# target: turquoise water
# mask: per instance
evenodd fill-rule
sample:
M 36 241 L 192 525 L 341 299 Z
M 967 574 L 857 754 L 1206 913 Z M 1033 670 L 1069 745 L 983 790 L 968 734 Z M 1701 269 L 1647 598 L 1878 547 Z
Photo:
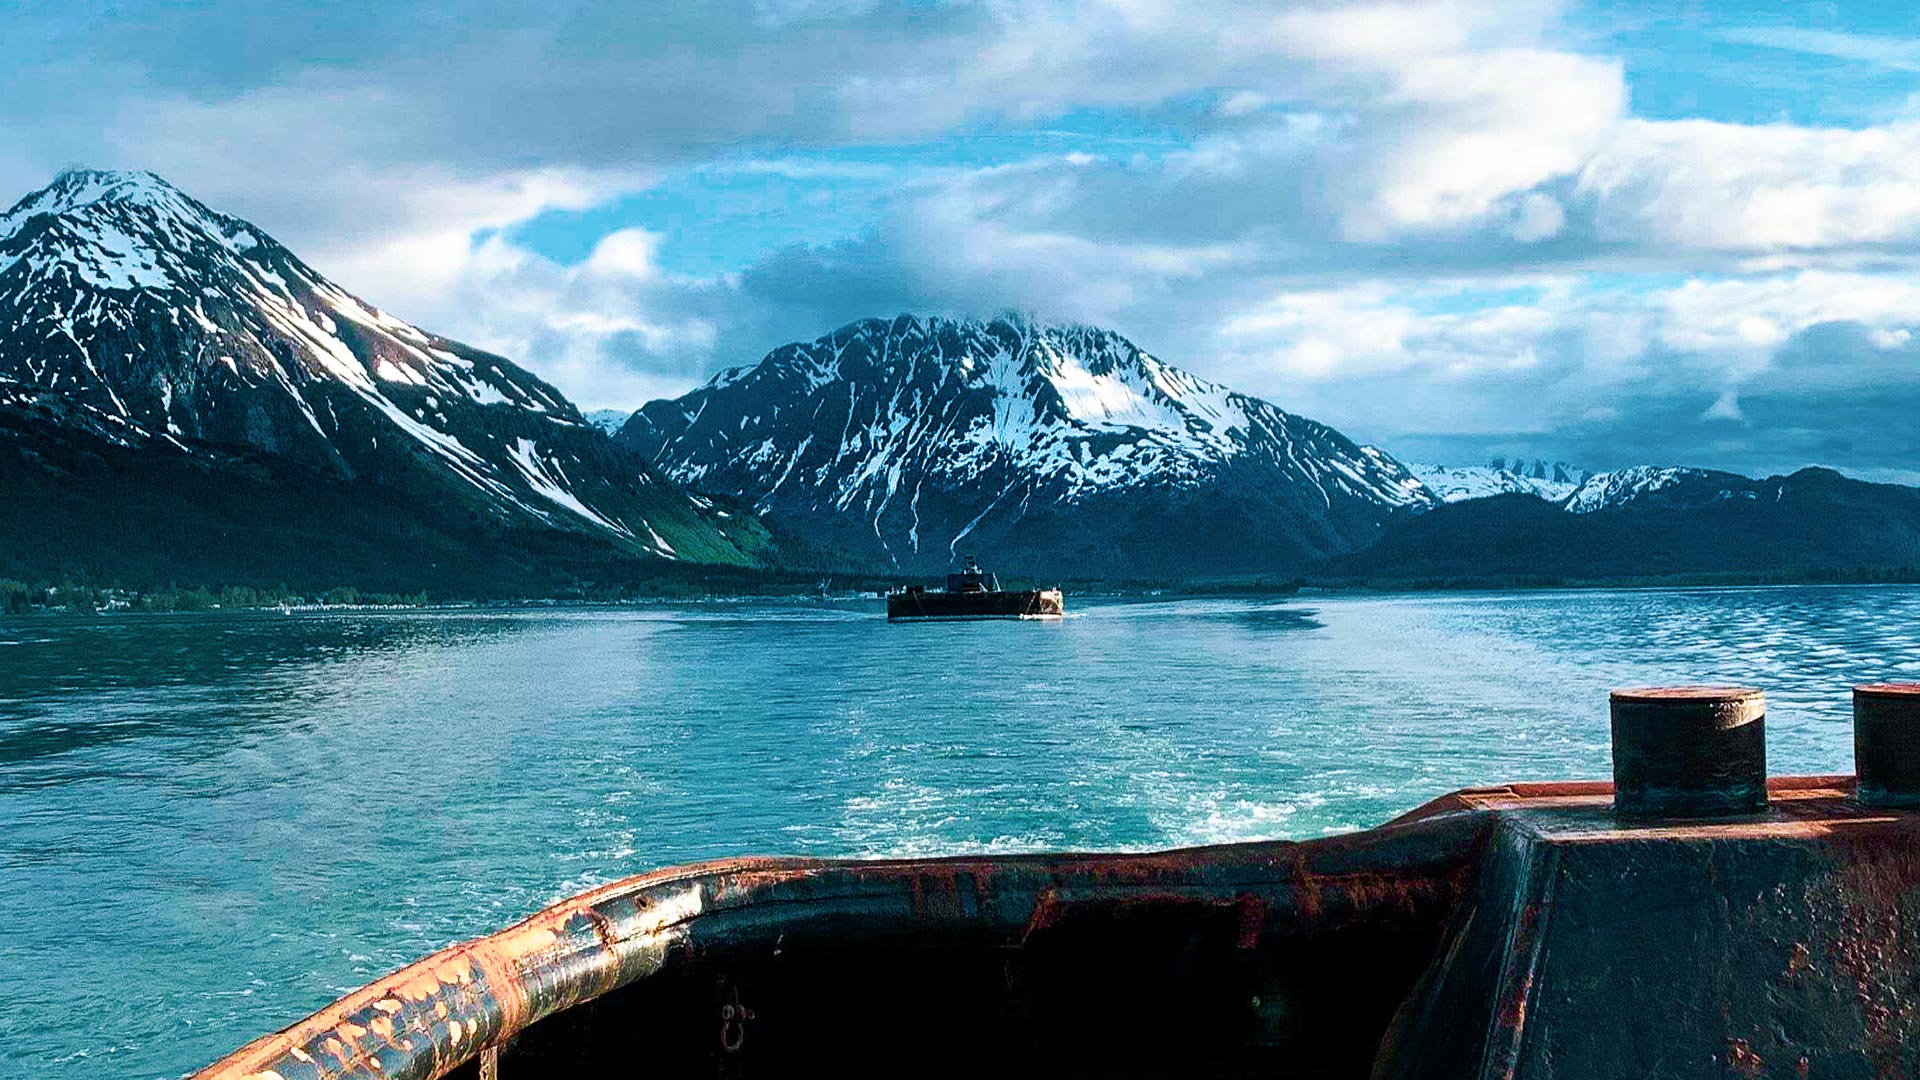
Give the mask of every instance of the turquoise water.
M 1748 682 L 1770 691 L 1770 755 L 1777 773 L 1850 769 L 1849 682 L 1920 676 L 1920 589 L 1802 588 L 1071 604 L 1076 613 L 1061 623 L 884 624 L 876 604 L 408 613 L 247 614 L 24 619 L 0 627 L 0 1077 L 176 1077 L 436 947 L 498 927 L 575 890 L 663 864 L 741 853 L 848 855 L 1168 846 L 1269 837 L 1306 837 L 1371 825 L 1459 785 L 1607 775 L 1605 691 L 1613 685 L 1711 680 Z

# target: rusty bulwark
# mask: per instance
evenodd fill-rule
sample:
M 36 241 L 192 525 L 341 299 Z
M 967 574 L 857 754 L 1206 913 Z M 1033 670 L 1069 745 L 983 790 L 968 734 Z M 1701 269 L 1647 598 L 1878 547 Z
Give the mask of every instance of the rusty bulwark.
M 917 949 L 959 942 L 1002 951 L 1056 939 L 1060 923 L 1089 916 L 1122 921 L 1139 912 L 1219 913 L 1236 948 L 1246 949 L 1377 920 L 1411 919 L 1437 929 L 1465 887 L 1482 823 L 1473 815 L 1441 814 L 1401 825 L 1310 842 L 1233 845 L 1152 854 L 1062 855 L 875 861 L 737 859 L 666 870 L 627 879 L 561 902 L 497 934 L 452 947 L 387 976 L 274 1035 L 262 1038 L 197 1074 L 203 1080 L 327 1080 L 376 1077 L 421 1080 L 472 1067 L 482 1049 L 509 1043 L 541 1021 L 672 968 L 684 973 L 714 956 L 760 955 L 898 941 Z
M 299 1080 L 340 1077 L 428 1078 L 440 1076 L 537 1020 L 654 971 L 682 922 L 698 908 L 703 867 L 690 867 L 637 878 L 572 898 L 494 935 L 450 947 L 372 983 L 280 1033 L 257 1040 L 200 1073 L 200 1077 Z M 762 868 L 763 862 L 748 860 L 729 865 L 737 871 Z
M 732 860 L 643 875 L 570 899 L 498 934 L 451 948 L 385 978 L 209 1068 L 203 1078 L 535 1077 L 627 1074 L 785 1076 L 830 1064 L 838 1074 L 1129 1076 L 1499 1077 L 1916 1075 L 1920 1028 L 1920 813 L 1858 801 L 1850 777 L 1774 778 L 1765 810 L 1736 817 L 1649 820 L 1616 814 L 1608 783 L 1521 785 L 1458 791 L 1372 831 L 1306 842 L 1249 844 L 1140 855 L 1056 855 L 892 861 Z

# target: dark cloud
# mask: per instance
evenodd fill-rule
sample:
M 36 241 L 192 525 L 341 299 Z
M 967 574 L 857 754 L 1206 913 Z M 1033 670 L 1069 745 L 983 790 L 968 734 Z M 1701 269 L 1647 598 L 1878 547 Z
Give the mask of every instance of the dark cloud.
M 1735 413 L 1728 415 L 1720 389 L 1704 389 L 1689 379 L 1651 380 L 1613 395 L 1583 416 L 1575 409 L 1540 430 L 1465 434 L 1392 434 L 1391 445 L 1409 457 L 1452 464 L 1477 462 L 1495 455 L 1544 456 L 1599 470 L 1648 463 L 1706 467 L 1756 475 L 1783 474 L 1812 465 L 1840 466 L 1859 477 L 1908 483 L 1920 482 L 1920 351 L 1910 346 L 1891 351 L 1873 343 L 1871 330 L 1857 324 L 1824 324 L 1794 337 L 1770 371 L 1743 384 L 1734 394 Z M 1681 357 L 1650 355 L 1647 367 L 1686 366 Z

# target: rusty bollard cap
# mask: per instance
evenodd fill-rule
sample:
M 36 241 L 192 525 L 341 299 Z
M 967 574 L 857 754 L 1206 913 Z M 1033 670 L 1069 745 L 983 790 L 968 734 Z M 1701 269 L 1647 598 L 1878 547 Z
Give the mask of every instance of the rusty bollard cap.
M 1610 695 L 1616 811 L 1622 815 L 1642 817 L 1702 817 L 1757 812 L 1766 806 L 1765 696 L 1759 689 L 1723 686 L 1621 688 Z
M 1859 799 L 1865 803 L 1886 806 L 1920 807 L 1920 683 L 1885 682 L 1858 685 L 1853 688 L 1856 765 Z
M 1858 684 L 1852 689 L 1856 697 L 1866 697 L 1920 700 L 1920 683 L 1890 682 Z
M 1667 704 L 1686 707 L 1695 707 L 1710 703 L 1757 703 L 1764 704 L 1764 691 L 1753 688 L 1717 685 L 1686 685 L 1682 686 L 1658 686 L 1615 689 L 1609 693 L 1612 701 L 1652 705 Z

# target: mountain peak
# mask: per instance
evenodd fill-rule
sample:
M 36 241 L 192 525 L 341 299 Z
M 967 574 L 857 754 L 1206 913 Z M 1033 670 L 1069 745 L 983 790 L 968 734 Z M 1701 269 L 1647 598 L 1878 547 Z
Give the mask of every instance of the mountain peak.
M 1735 474 L 1694 468 L 1641 465 L 1595 474 L 1585 479 L 1563 502 L 1564 508 L 1573 513 L 1590 513 L 1646 500 L 1651 496 L 1683 497 L 1695 501 L 1723 501 L 1738 496 L 1752 499 L 1752 480 Z
M 25 260 L 33 277 L 63 266 L 90 286 L 115 290 L 154 291 L 186 288 L 200 265 L 237 256 L 271 243 L 267 237 L 244 222 L 209 209 L 152 172 L 68 168 L 44 188 L 25 197 L 0 217 L 0 274 Z
M 649 403 L 624 426 L 620 437 L 683 481 L 714 493 L 741 497 L 821 544 L 869 553 L 886 564 L 931 570 L 945 566 L 963 542 L 1011 571 L 1158 573 L 1189 565 L 1269 569 L 1356 545 L 1393 512 L 1430 504 L 1428 492 L 1390 456 L 1365 450 L 1331 429 L 1165 364 L 1113 331 L 1008 313 L 988 319 L 908 316 L 853 322 L 810 342 L 784 344 L 754 366 L 730 369 L 682 399 Z
M 151 446 L 215 458 L 235 448 L 282 458 L 337 478 L 408 478 L 477 510 L 489 521 L 551 526 L 611 537 L 619 547 L 669 558 L 743 558 L 714 517 L 591 429 L 559 391 L 501 358 L 428 333 L 354 297 L 248 223 L 210 209 L 151 172 L 73 169 L 0 216 L 0 409 L 31 409 L 63 426 L 131 448 Z
M 861 386 L 892 385 L 923 379 L 953 379 L 1005 398 L 1023 397 L 1042 380 L 1053 387 L 1036 403 L 1041 410 L 1102 424 L 1155 411 L 1152 401 L 1191 392 L 1224 395 L 1229 391 L 1160 362 L 1114 331 L 1078 323 L 1046 320 L 1027 313 L 1007 311 L 985 318 L 902 313 L 890 319 L 872 318 L 851 322 L 811 342 L 793 342 L 772 351 L 755 366 L 728 368 L 709 381 L 708 389 L 720 389 L 742 381 L 802 382 L 815 387 L 838 380 Z
M 90 197 L 124 196 L 141 192 L 169 192 L 178 193 L 178 189 L 156 173 L 148 170 L 99 169 L 88 167 L 69 167 L 58 174 L 45 190 L 67 193 L 90 192 Z
M 164 208 L 184 216 L 212 218 L 220 217 L 187 196 L 156 173 L 142 170 L 105 170 L 86 168 L 69 168 L 57 175 L 51 183 L 21 200 L 0 220 L 17 221 L 40 215 L 65 215 L 96 206 Z

